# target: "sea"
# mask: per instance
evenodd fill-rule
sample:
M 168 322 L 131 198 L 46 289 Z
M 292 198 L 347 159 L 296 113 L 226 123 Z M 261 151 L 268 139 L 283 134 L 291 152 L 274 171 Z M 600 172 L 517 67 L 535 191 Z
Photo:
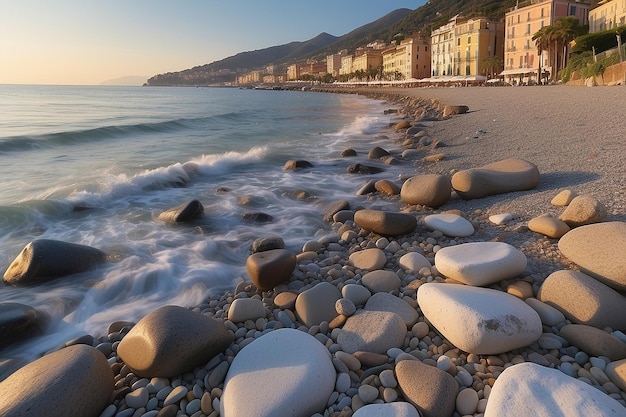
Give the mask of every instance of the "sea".
M 94 270 L 24 286 L 0 285 L 0 302 L 29 305 L 50 318 L 44 334 L 0 350 L 0 362 L 15 358 L 30 360 L 84 334 L 104 336 L 110 323 L 120 320 L 135 321 L 162 305 L 194 306 L 233 290 L 239 282 L 249 280 L 245 264 L 255 238 L 280 235 L 286 248 L 298 253 L 305 242 L 331 233 L 331 224 L 321 218 L 327 205 L 343 198 L 356 205 L 368 198 L 356 196 L 356 191 L 370 179 L 393 178 L 412 167 L 387 165 L 366 159 L 372 147 L 395 148 L 389 128 L 395 116 L 384 111 L 394 105 L 359 96 L 302 91 L 239 89 L 235 88 L 0 85 L 0 269 L 5 270 L 28 243 L 41 238 L 92 246 L 107 253 L 107 262 Z M 203 216 L 189 223 L 173 224 L 158 220 L 160 213 L 196 198 L 204 207 Z M 347 167 L 357 162 L 384 168 L 385 173 L 366 176 L 347 173 Z M 292 159 L 308 161 L 314 166 L 296 171 L 284 170 L 285 163 Z M 267 214 L 265 222 L 248 222 L 246 213 Z M 357 150 L 357 157 L 343 159 L 341 152 L 348 147 Z

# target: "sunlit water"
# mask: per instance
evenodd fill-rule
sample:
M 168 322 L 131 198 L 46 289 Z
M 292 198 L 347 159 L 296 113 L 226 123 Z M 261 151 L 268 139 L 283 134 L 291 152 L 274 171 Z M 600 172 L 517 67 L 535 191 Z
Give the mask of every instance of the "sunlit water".
M 217 297 L 247 278 L 245 262 L 254 238 L 270 235 L 282 236 L 288 248 L 298 252 L 304 242 L 330 230 L 321 217 L 325 204 L 342 198 L 358 202 L 355 191 L 370 178 L 346 173 L 347 165 L 358 162 L 383 166 L 367 160 L 367 152 L 374 146 L 390 147 L 391 141 L 380 136 L 392 117 L 382 114 L 387 104 L 355 96 L 293 91 L 265 91 L 211 88 L 0 86 L 0 268 L 4 271 L 26 244 L 35 239 L 52 239 L 92 246 L 107 252 L 110 262 L 92 271 L 26 287 L 12 287 L 0 283 L 0 302 L 19 302 L 36 308 L 52 317 L 46 336 L 0 351 L 0 358 L 17 357 L 31 358 L 85 332 L 98 336 L 104 334 L 109 323 L 116 320 L 136 320 L 159 306 L 169 304 L 193 306 L 210 296 Z M 200 199 L 205 209 L 203 217 L 191 224 L 172 225 L 156 220 L 159 213 L 193 199 Z M 242 221 L 242 213 L 263 211 L 275 219 L 268 224 L 250 224 Z M 282 170 L 288 159 L 307 159 L 315 167 L 298 172 Z M 340 158 L 341 151 L 349 146 L 359 151 L 358 158 Z M 386 166 L 385 179 L 406 168 Z M 293 197 L 301 189 L 311 196 L 303 200 Z

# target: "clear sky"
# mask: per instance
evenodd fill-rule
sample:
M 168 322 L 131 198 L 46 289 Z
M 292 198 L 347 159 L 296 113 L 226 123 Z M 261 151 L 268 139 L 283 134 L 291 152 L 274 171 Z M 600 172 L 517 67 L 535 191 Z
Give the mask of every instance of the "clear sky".
M 0 0 L 0 84 L 99 84 L 104 81 L 130 75 L 150 77 L 159 73 L 177 71 L 213 62 L 238 53 L 313 38 L 323 31 L 339 37 L 398 8 L 417 9 L 425 0 L 317 0 L 313 1 L 241 0 Z

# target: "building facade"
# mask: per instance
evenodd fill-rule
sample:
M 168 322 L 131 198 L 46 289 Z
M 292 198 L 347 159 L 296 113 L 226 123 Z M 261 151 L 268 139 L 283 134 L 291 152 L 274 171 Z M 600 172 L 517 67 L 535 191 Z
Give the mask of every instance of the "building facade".
M 449 22 L 449 23 L 431 32 L 431 74 L 433 77 L 452 76 L 454 65 L 455 39 L 455 28 L 458 16 L 454 16 Z
M 506 82 L 514 84 L 533 84 L 538 82 L 538 75 L 539 67 L 543 68 L 541 80 L 553 73 L 553 69 L 550 65 L 551 59 L 549 50 L 542 51 L 541 56 L 532 36 L 545 26 L 553 25 L 558 18 L 570 16 L 577 17 L 581 26 L 588 23 L 590 4 L 582 1 L 554 0 L 529 0 L 518 5 L 505 14 L 505 20 L 506 31 L 505 42 L 504 70 L 501 74 Z
M 598 32 L 612 29 L 626 25 L 626 0 L 603 0 L 598 3 L 598 6 L 589 11 L 589 33 Z
M 354 57 L 352 61 L 352 72 L 362 71 L 365 72 L 379 71 L 382 66 L 382 55 L 381 50 L 368 50 L 363 52 L 359 55 Z
M 490 77 L 494 74 L 499 74 L 502 69 L 502 64 L 504 60 L 504 24 L 482 18 L 470 19 L 464 22 L 458 23 L 455 28 L 456 54 L 454 65 L 453 75 L 460 76 L 481 76 Z

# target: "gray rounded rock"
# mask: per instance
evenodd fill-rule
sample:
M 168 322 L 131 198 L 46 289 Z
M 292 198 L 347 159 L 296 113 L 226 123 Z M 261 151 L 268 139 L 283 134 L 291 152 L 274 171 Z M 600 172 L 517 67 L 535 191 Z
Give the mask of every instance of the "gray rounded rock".
M 354 220 L 356 225 L 366 230 L 383 235 L 388 235 L 392 236 L 406 234 L 412 232 L 417 225 L 417 220 L 415 216 L 405 213 L 389 212 L 377 210 L 364 209 L 355 212 Z
M 179 306 L 164 306 L 148 314 L 137 323 L 120 342 L 117 351 L 118 355 L 136 375 L 143 377 L 172 377 L 191 370 L 195 367 L 207 362 L 213 357 L 228 347 L 232 342 L 234 337 L 221 322 Z
M 439 207 L 447 202 L 450 197 L 452 188 L 450 180 L 447 176 L 435 174 L 426 174 L 424 175 L 418 175 L 410 178 L 402 185 L 400 194 L 401 200 L 405 203 L 413 205 L 422 205 L 434 208 Z
M 162 221 L 169 222 L 177 223 L 188 222 L 200 216 L 203 212 L 204 208 L 200 201 L 195 199 L 174 208 L 168 210 L 162 213 L 157 218 Z

